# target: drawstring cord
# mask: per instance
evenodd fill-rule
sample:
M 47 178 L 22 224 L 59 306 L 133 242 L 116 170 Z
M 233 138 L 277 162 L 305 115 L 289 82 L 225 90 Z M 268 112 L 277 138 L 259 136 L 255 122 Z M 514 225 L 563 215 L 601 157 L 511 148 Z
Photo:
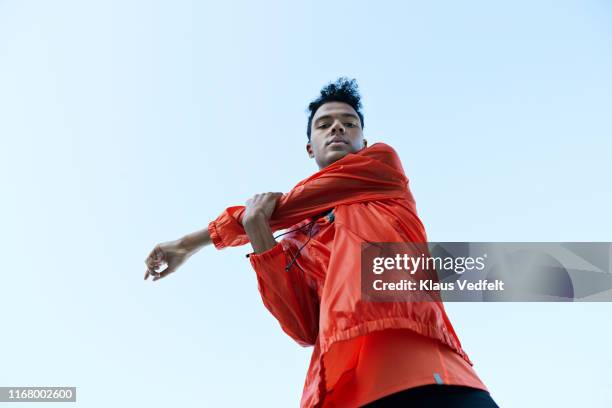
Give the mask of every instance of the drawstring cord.
M 312 237 L 312 231 L 315 221 L 323 216 L 328 216 L 328 220 L 330 223 L 334 221 L 335 217 L 333 213 L 333 208 L 325 213 L 317 217 L 315 216 L 312 221 L 302 227 L 297 229 L 301 229 L 309 225 L 310 225 L 308 236 L 308 240 L 299 248 L 297 254 L 293 255 L 292 259 L 289 264 L 285 267 L 285 271 L 289 272 L 289 270 L 300 254 L 303 248 L 308 244 Z M 302 268 L 297 264 L 296 265 L 304 272 Z M 285 234 L 280 234 L 283 235 Z
M 316 220 L 314 220 L 309 223 L 310 225 L 309 231 L 308 234 L 308 240 L 300 247 L 295 255 L 293 255 L 292 259 L 289 264 L 285 267 L 285 271 L 289 272 L 289 270 L 293 264 L 297 259 L 297 258 L 300 254 L 303 248 L 308 244 L 312 237 L 312 231 L 314 224 Z
M 315 222 L 315 220 L 312 221 L 306 224 L 301 227 L 288 231 L 285 232 L 274 237 L 274 239 L 277 239 L 279 237 L 295 231 L 301 230 L 306 227 Z
M 312 232 L 315 222 L 321 217 L 314 217 L 313 220 L 306 224 L 301 227 L 285 232 L 274 237 L 276 239 L 284 235 L 295 231 L 302 230 L 310 225 L 308 232 L 308 240 L 302 245 L 300 247 L 295 255 L 292 255 L 292 258 L 288 265 L 284 269 L 288 272 L 291 267 L 295 262 L 300 254 L 303 248 L 309 243 L 312 238 Z M 327 216 L 330 223 L 334 221 L 335 217 L 332 209 L 326 213 L 323 214 L 323 216 Z M 252 254 L 246 254 L 247 259 Z M 298 264 L 295 265 L 302 269 Z
M 306 227 L 315 222 L 315 220 L 314 220 L 310 222 L 301 227 L 288 231 L 287 231 L 276 236 L 274 236 L 274 239 L 276 239 L 280 237 L 289 233 L 301 230 Z M 248 258 L 252 255 L 252 254 L 253 253 L 249 253 L 244 256 Z

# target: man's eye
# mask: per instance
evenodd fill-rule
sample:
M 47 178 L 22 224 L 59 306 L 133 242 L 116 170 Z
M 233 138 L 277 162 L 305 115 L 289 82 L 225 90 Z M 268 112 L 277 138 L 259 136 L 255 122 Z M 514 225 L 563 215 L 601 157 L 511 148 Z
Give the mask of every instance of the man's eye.
M 351 127 L 355 127 L 355 124 L 351 123 L 346 123 L 347 126 Z
M 327 123 L 323 123 L 319 125 L 318 128 L 321 128 L 328 125 Z

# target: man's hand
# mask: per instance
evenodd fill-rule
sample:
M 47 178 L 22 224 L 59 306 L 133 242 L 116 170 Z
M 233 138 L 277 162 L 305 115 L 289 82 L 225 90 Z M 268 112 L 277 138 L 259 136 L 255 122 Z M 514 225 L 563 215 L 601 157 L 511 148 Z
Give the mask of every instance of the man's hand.
M 245 204 L 245 212 L 242 221 L 243 226 L 251 222 L 256 219 L 261 219 L 267 222 L 270 219 L 275 208 L 278 200 L 283 194 L 279 192 L 267 192 L 269 193 L 257 194 L 250 199 Z
M 182 240 L 176 240 L 163 243 L 157 244 L 145 260 L 146 268 L 144 278 L 146 281 L 149 276 L 152 276 L 154 281 L 158 280 L 172 273 L 190 257 L 195 252 L 182 245 Z M 168 265 L 165 269 L 159 270 L 164 264 Z
M 255 253 L 260 253 L 272 248 L 277 244 L 269 225 L 269 221 L 274 211 L 276 204 L 282 193 L 270 193 L 257 194 L 247 201 L 245 205 L 245 212 L 242 219 L 243 226 L 248 236 Z

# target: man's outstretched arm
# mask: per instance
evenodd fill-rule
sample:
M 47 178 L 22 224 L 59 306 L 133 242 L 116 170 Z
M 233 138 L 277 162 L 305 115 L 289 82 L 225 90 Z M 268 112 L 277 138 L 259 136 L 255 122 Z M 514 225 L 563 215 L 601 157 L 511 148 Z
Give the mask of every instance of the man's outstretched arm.
M 255 228 L 261 223 L 256 216 L 252 221 L 251 232 L 261 240 L 254 248 L 255 252 L 259 249 L 267 248 L 273 243 L 270 239 L 272 231 L 288 227 L 308 217 L 342 204 L 357 202 L 402 197 L 413 203 L 413 198 L 407 186 L 407 181 L 399 158 L 394 150 L 386 144 L 378 143 L 357 154 L 349 155 L 298 184 L 294 189 L 279 199 L 274 212 L 269 219 L 270 235 L 263 226 Z M 235 206 L 228 208 L 205 228 L 170 243 L 159 244 L 156 249 L 161 246 L 165 253 L 176 253 L 176 266 L 180 265 L 184 259 L 206 245 L 213 243 L 217 249 L 245 244 L 250 241 L 248 234 L 244 227 L 243 218 L 246 210 L 246 206 Z M 156 265 L 155 249 L 145 261 L 148 269 L 144 279 L 151 275 L 158 279 L 176 270 L 170 263 L 168 269 L 162 272 L 154 272 Z
M 174 272 L 195 253 L 205 246 L 212 244 L 211 236 L 207 227 L 175 240 L 157 244 L 145 259 L 146 266 L 144 280 L 147 280 L 149 276 L 153 277 L 153 281 L 161 279 Z M 159 270 L 165 263 L 166 269 Z
M 158 244 L 145 260 L 147 266 L 144 279 L 153 276 L 153 280 L 158 280 L 173 272 L 191 256 L 202 248 L 212 243 L 210 232 L 208 227 L 187 235 L 177 240 Z M 245 231 L 249 238 L 255 253 L 265 252 L 277 244 L 269 224 L 269 220 L 277 201 L 283 193 L 267 193 L 256 195 L 246 202 L 242 223 Z M 162 271 L 156 271 L 165 261 L 167 268 Z

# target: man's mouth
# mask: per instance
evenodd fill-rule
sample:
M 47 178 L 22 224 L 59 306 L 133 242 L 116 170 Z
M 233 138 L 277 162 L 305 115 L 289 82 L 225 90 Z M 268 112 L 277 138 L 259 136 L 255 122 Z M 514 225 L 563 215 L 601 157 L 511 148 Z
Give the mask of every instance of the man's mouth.
M 329 140 L 326 144 L 326 145 L 339 144 L 348 144 L 346 140 L 344 138 L 340 137 L 333 137 L 333 138 Z

